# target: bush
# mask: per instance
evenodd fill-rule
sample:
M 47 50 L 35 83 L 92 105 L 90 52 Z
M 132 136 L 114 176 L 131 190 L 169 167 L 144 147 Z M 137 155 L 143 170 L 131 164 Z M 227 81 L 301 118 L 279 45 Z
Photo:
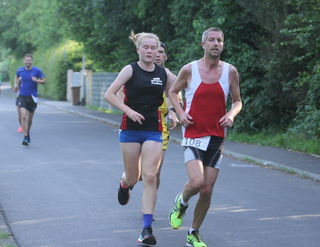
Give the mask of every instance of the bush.
M 316 138 L 320 138 L 320 86 L 319 82 L 320 78 L 320 63 L 313 68 L 312 73 L 302 73 L 298 79 L 303 84 L 308 85 L 308 90 L 306 96 L 304 100 L 299 107 L 297 111 L 297 116 L 294 120 L 293 124 L 291 125 L 290 132 L 301 132 L 310 137 Z

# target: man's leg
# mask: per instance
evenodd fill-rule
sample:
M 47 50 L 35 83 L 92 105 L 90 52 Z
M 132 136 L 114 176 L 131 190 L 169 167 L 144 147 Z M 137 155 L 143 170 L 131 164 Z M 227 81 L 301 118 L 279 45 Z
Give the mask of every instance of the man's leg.
M 28 129 L 27 131 L 28 135 L 26 136 L 30 137 L 30 131 L 32 124 L 33 120 L 34 112 L 29 112 L 28 110 L 27 119 L 27 123 Z
M 189 177 L 189 181 L 185 184 L 183 194 L 182 193 L 184 202 L 188 202 L 191 197 L 199 192 L 204 182 L 204 170 L 203 165 L 201 160 L 190 160 L 186 165 L 188 177 Z
M 163 125 L 162 138 L 162 155 L 160 163 L 160 166 L 158 170 L 157 179 L 157 189 L 159 189 L 160 183 L 160 179 L 161 169 L 164 161 L 165 153 L 168 147 L 169 141 L 170 132 L 168 130 L 167 125 L 165 119 L 166 119 L 164 115 L 162 115 L 162 127 Z
M 18 117 L 19 127 L 17 131 L 18 132 L 20 133 L 23 132 L 22 125 L 21 109 L 21 108 L 22 107 L 17 106 L 17 111 Z
M 216 168 L 206 166 L 204 169 L 204 182 L 202 187 L 200 191 L 200 195 L 194 211 L 194 214 L 192 226 L 188 232 L 186 240 L 186 246 L 191 247 L 207 247 L 207 245 L 202 241 L 199 233 L 199 229 L 207 213 L 211 203 L 211 198 L 214 185 L 218 175 L 219 170 Z
M 194 211 L 194 214 L 192 226 L 193 229 L 199 229 L 206 215 L 208 210 L 210 207 L 213 189 L 215 183 L 217 179 L 219 171 L 219 169 L 206 166 L 204 169 L 204 183 L 200 191 L 200 195 Z
M 165 154 L 165 150 L 163 150 L 161 159 L 160 164 L 157 175 L 157 189 L 159 189 L 160 183 L 160 178 L 161 170 L 164 160 Z
M 23 130 L 24 136 L 27 136 L 28 134 L 29 129 L 28 124 L 29 111 L 26 108 L 22 107 L 20 108 L 21 118 L 21 126 Z
M 186 165 L 187 171 L 189 178 L 188 182 L 185 184 L 184 188 L 183 193 L 179 193 L 176 197 L 174 204 L 174 206 L 171 210 L 169 214 L 169 221 L 172 228 L 177 229 L 181 226 L 185 212 L 188 206 L 188 202 L 191 197 L 199 192 L 204 182 L 204 171 L 202 161 L 197 159 L 189 160 Z

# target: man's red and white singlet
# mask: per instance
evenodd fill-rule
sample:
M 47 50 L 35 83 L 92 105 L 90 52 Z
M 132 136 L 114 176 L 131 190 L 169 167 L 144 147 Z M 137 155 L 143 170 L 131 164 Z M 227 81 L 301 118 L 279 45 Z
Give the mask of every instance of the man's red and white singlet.
M 185 90 L 185 111 L 191 116 L 194 123 L 186 127 L 182 127 L 184 137 L 189 138 L 197 138 L 207 136 L 216 136 L 224 138 L 226 134 L 225 128 L 220 125 L 219 121 L 226 113 L 226 104 L 229 92 L 230 85 L 229 82 L 229 64 L 223 61 L 223 72 L 218 82 L 208 84 L 208 83 L 202 81 L 200 75 L 198 65 L 198 61 L 191 62 L 192 74 L 191 82 Z

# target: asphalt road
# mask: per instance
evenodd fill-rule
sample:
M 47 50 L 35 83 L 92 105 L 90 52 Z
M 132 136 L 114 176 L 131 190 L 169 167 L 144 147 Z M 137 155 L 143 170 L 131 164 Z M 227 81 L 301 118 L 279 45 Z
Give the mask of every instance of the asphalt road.
M 0 202 L 19 246 L 30 247 L 128 247 L 137 246 L 136 240 L 142 228 L 141 201 L 141 183 L 134 188 L 129 205 L 125 206 L 118 205 L 116 191 L 122 170 L 122 161 L 117 138 L 117 129 L 104 123 L 84 117 L 64 112 L 47 105 L 39 104 L 34 119 L 31 135 L 32 146 L 28 147 L 21 146 L 22 135 L 16 132 L 18 125 L 14 99 L 1 94 L 0 99 Z M 225 158 L 215 190 L 213 202 L 206 219 L 201 229 L 201 233 L 208 246 L 231 247 L 285 247 L 320 247 L 320 184 L 315 182 L 270 169 L 251 165 L 235 160 Z M 184 247 L 186 233 L 190 225 L 195 199 L 191 201 L 183 227 L 177 231 L 169 228 L 167 216 L 176 194 L 180 192 L 186 179 L 186 174 L 184 169 L 182 149 L 178 144 L 170 143 L 162 173 L 162 181 L 159 192 L 153 228 L 160 247 Z

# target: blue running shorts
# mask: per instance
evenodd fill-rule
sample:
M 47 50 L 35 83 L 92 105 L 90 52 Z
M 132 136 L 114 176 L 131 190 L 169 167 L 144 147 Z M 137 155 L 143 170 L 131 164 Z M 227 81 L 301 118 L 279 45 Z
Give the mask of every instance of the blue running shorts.
M 139 143 L 141 144 L 145 142 L 146 141 L 154 141 L 163 143 L 162 142 L 162 132 L 158 131 L 150 131 L 132 130 L 120 130 L 119 135 L 119 142 L 124 143 Z

